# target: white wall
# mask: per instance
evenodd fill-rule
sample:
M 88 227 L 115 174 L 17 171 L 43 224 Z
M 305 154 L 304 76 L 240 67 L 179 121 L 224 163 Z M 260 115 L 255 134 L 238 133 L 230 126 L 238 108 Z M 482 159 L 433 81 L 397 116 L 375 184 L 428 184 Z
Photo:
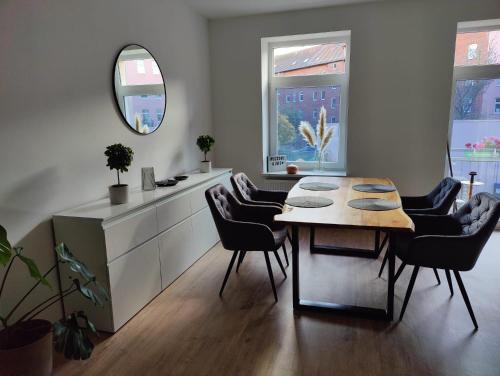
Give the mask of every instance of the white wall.
M 118 141 L 133 148 L 136 155 L 130 171 L 122 177 L 125 182 L 135 187 L 140 185 L 140 167 L 154 166 L 158 178 L 163 178 L 197 167 L 201 156 L 195 145 L 196 136 L 211 130 L 207 21 L 176 0 L 153 0 L 146 2 L 127 0 L 61 0 L 47 1 L 1 0 L 0 6 L 0 223 L 7 228 L 11 241 L 26 247 L 27 254 L 37 260 L 42 270 L 53 264 L 51 214 L 104 196 L 117 175 L 105 166 L 104 148 Z M 161 128 L 154 135 L 142 136 L 130 132 L 122 121 L 115 104 L 112 86 L 113 62 L 121 48 L 128 43 L 141 44 L 153 54 L 166 77 L 168 101 L 166 118 Z M 8 304 L 31 284 L 26 270 L 20 268 L 7 284 Z M 48 317 L 57 318 L 61 312 L 57 305 Z M 48 294 L 43 288 L 39 288 L 38 301 Z M 1 305 L 0 314 L 9 307 Z
M 217 151 L 216 162 L 244 171 L 261 184 L 261 111 L 260 38 L 264 37 L 344 30 L 351 30 L 351 58 L 348 129 L 348 171 L 351 176 L 386 176 L 392 178 L 404 194 L 422 194 L 435 185 L 443 176 L 445 163 L 445 148 L 448 131 L 454 48 L 457 21 L 498 18 L 500 14 L 500 0 L 416 0 L 412 1 L 391 1 L 236 18 L 214 20 L 209 22 L 212 89 L 212 109 Z

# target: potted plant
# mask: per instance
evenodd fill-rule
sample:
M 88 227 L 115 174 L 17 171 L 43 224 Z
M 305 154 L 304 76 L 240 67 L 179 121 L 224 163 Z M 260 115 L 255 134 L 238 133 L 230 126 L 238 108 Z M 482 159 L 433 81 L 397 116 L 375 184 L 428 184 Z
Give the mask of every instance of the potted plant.
M 211 149 L 213 145 L 215 142 L 214 138 L 209 135 L 202 135 L 198 137 L 197 141 L 197 145 L 199 148 L 204 154 L 204 159 L 205 160 L 201 161 L 200 168 L 200 172 L 205 173 L 210 172 L 211 170 L 211 161 L 207 161 L 207 154 Z
M 97 305 L 102 305 L 104 300 L 108 300 L 108 295 L 104 288 L 99 285 L 95 277 L 82 262 L 78 261 L 64 244 L 56 246 L 57 262 L 43 274 L 39 270 L 35 262 L 23 254 L 23 247 L 11 247 L 5 228 L 0 225 L 0 265 L 6 269 L 0 284 L 0 305 L 5 306 L 2 297 L 10 272 L 19 265 L 25 265 L 30 275 L 34 280 L 33 286 L 8 310 L 0 317 L 0 374 L 5 375 L 52 375 L 52 348 L 55 347 L 56 351 L 64 353 L 66 358 L 76 360 L 89 358 L 94 346 L 89 337 L 90 332 L 96 333 L 95 327 L 88 319 L 83 311 L 74 312 L 53 324 L 46 320 L 36 319 L 38 315 L 53 305 L 60 302 L 62 298 L 77 292 Z M 59 292 L 55 292 L 51 297 L 20 313 L 19 310 L 25 300 L 41 285 L 51 288 L 47 278 L 56 269 L 59 264 L 64 265 L 71 270 L 70 285 Z
M 120 184 L 120 172 L 127 172 L 130 165 L 133 160 L 133 156 L 134 154 L 131 148 L 120 144 L 114 144 L 107 147 L 105 153 L 104 153 L 107 158 L 107 165 L 111 170 L 115 169 L 117 172 L 117 177 L 118 183 L 108 187 L 109 189 L 110 201 L 112 205 L 126 203 L 128 200 L 128 184 Z

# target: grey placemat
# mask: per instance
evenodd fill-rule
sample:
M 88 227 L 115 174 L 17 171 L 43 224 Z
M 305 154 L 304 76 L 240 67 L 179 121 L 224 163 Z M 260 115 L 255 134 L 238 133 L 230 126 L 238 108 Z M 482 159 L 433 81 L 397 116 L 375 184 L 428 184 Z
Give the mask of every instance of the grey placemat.
M 353 208 L 364 210 L 377 211 L 383 211 L 396 209 L 400 207 L 400 206 L 396 201 L 392 201 L 378 198 L 364 198 L 360 199 L 355 199 L 348 202 L 348 205 Z
M 390 185 L 374 184 L 357 184 L 359 185 L 354 185 L 352 188 L 357 191 L 371 193 L 384 193 L 396 191 L 396 187 Z
M 305 183 L 301 183 L 299 186 L 301 189 L 315 191 L 325 191 L 336 190 L 340 187 L 338 185 L 330 183 L 316 182 L 307 182 Z
M 292 206 L 298 207 L 309 208 L 316 208 L 325 207 L 333 204 L 333 200 L 324 197 L 308 196 L 297 196 L 299 197 L 294 197 L 286 199 L 285 204 Z

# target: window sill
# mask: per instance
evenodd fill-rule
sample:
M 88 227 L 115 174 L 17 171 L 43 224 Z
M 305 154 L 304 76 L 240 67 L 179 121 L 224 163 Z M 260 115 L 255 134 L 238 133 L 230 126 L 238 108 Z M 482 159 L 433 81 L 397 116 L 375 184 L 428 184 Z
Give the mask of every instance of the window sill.
M 264 172 L 260 175 L 267 179 L 275 179 L 286 180 L 288 179 L 293 180 L 297 180 L 303 177 L 312 176 L 325 176 L 340 177 L 344 177 L 348 175 L 345 171 L 321 170 L 303 170 L 295 174 L 289 174 L 285 171 L 277 172 Z

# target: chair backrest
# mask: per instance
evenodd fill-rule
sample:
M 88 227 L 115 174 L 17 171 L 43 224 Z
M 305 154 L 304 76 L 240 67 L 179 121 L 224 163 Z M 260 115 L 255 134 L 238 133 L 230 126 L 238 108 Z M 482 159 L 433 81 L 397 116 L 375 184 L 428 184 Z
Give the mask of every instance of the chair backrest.
M 223 245 L 228 249 L 225 245 L 229 246 L 228 239 L 231 239 L 231 234 L 228 233 L 229 230 L 226 225 L 227 221 L 235 219 L 236 215 L 237 206 L 239 203 L 236 197 L 221 184 L 214 185 L 205 191 L 205 196 Z
M 250 202 L 254 200 L 255 195 L 258 191 L 258 189 L 253 182 L 249 179 L 245 173 L 241 172 L 233 175 L 230 179 L 235 193 L 239 200 L 243 202 Z
M 446 177 L 427 195 L 427 199 L 432 205 L 432 214 L 444 215 L 448 214 L 449 211 L 459 192 L 461 188 L 461 183 L 453 178 Z
M 480 253 L 496 227 L 500 216 L 500 199 L 486 192 L 482 192 L 475 195 L 456 212 L 452 215 L 460 224 L 462 228 L 462 235 L 471 236 L 475 238 L 473 243 L 475 249 L 469 249 L 468 252 L 473 252 L 470 267 L 473 267 Z

